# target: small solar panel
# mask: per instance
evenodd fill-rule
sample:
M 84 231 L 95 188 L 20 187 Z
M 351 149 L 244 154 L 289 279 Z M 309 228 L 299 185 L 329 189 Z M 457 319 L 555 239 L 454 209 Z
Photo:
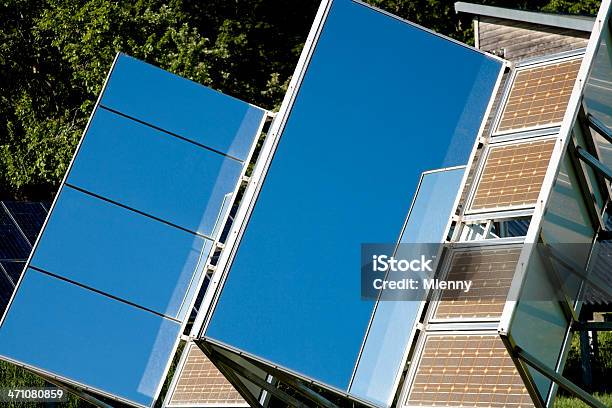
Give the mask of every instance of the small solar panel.
M 4 205 L 23 232 L 31 245 L 33 245 L 41 229 L 47 214 L 47 210 L 43 207 L 41 203 L 35 202 L 3 202 Z
M 497 132 L 505 132 L 528 128 L 554 124 L 562 121 L 582 60 L 582 58 L 578 58 L 518 71 L 514 80 L 500 120 L 497 128 Z
M 204 405 L 209 406 L 245 407 L 249 405 L 244 401 L 240 395 L 218 370 L 215 366 L 206 356 L 199 347 L 192 343 L 188 345 L 188 353 L 174 392 L 168 406 L 200 406 Z
M 31 250 L 31 246 L 27 241 L 17 226 L 6 211 L 0 204 L 0 260 L 20 260 L 27 259 Z
M 495 407 L 516 408 L 533 406 L 531 399 L 502 341 L 496 334 L 468 335 L 444 335 L 427 335 L 411 390 L 405 402 L 405 406 L 420 406 Z
M 508 144 L 500 146 L 491 147 L 488 152 L 482 173 L 477 183 L 476 190 L 469 210 L 496 209 L 510 207 L 535 205 L 549 162 L 555 142 L 554 138 L 536 141 Z
M 517 247 L 507 248 L 497 246 L 485 248 L 477 247 L 453 253 L 446 279 L 450 281 L 459 280 L 472 280 L 472 287 L 468 293 L 461 290 L 446 290 L 442 292 L 433 317 L 435 319 L 465 319 L 488 318 L 499 318 L 503 310 L 521 249 Z

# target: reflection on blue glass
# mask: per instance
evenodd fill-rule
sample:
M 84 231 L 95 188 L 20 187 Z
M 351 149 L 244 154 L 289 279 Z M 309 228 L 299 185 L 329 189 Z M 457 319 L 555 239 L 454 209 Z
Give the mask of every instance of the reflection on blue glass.
M 338 0 L 333 3 L 278 146 L 207 332 L 207 336 L 340 389 L 347 390 L 374 304 L 360 299 L 360 247 L 365 242 L 396 243 L 421 173 L 429 169 L 466 163 L 501 67 L 498 61 L 349 0 Z
M 135 118 L 179 135 L 245 161 L 264 115 L 264 111 L 237 99 L 228 96 L 125 55 L 121 54 L 114 67 L 111 78 L 102 98 L 101 104 Z
M 86 190 L 191 230 L 207 235 L 211 234 L 226 194 L 235 190 L 242 167 L 242 163 L 207 150 L 103 109 L 98 109 L 93 119 L 68 177 L 68 182 Z
M 210 241 L 70 188 L 66 186 L 62 191 L 31 262 L 33 266 L 172 317 L 176 317 L 195 271 L 202 248 L 206 257 L 211 246 Z
M 355 374 L 349 393 L 382 406 L 388 406 L 392 401 L 397 377 L 403 368 L 403 357 L 409 342 L 420 305 L 420 301 L 383 301 L 378 303 Z M 414 244 L 441 243 L 443 238 L 464 173 L 464 167 L 442 171 L 428 172 L 423 175 L 404 230 L 400 242 Z M 421 252 L 413 245 L 401 247 L 407 250 L 419 252 L 413 256 L 401 255 L 401 259 L 413 259 L 423 253 L 430 253 L 435 246 L 424 245 Z
M 151 405 L 180 329 L 179 324 L 156 315 L 33 270 L 28 269 L 7 316 L 0 329 L 0 355 L 60 376 L 147 406 Z M 42 335 L 44 339 L 42 346 L 37 346 L 37 341 Z

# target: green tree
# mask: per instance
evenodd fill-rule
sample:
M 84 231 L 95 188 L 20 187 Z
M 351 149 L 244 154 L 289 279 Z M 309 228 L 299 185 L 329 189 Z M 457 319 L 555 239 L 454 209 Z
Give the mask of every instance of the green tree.
M 43 200 L 51 198 L 66 170 L 115 54 L 121 51 L 175 73 L 268 109 L 273 109 L 279 106 L 318 6 L 319 0 L 299 0 L 288 2 L 264 0 L 212 0 L 208 1 L 182 0 L 141 0 L 120 2 L 108 0 L 2 0 L 0 6 L 0 198 Z M 374 5 L 441 33 L 468 43 L 472 42 L 471 17 L 454 13 L 454 0 L 368 0 Z M 594 13 L 598 6 L 598 0 L 481 0 L 486 4 L 514 8 L 572 13 Z

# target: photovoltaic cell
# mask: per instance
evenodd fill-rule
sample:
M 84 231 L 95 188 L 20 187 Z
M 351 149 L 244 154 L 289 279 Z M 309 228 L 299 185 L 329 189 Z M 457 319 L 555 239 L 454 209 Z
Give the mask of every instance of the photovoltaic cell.
M 10 278 L 15 285 L 24 269 L 26 261 L 24 260 L 20 261 L 0 261 L 0 266 L 4 271 Z
M 497 334 L 469 335 L 444 335 L 427 335 L 412 388 L 403 406 L 520 408 L 532 407 L 533 403 L 503 343 Z
M 27 259 L 31 250 L 31 246 L 25 238 L 17 226 L 6 211 L 3 206 L 0 205 L 0 237 L 3 237 L 0 240 L 0 260 L 22 260 Z
M 449 269 L 445 279 L 450 281 L 459 280 L 469 280 L 473 282 L 470 291 L 466 293 L 461 290 L 446 290 L 442 292 L 433 317 L 435 319 L 464 319 L 487 318 L 499 318 L 503 310 L 521 249 L 517 248 L 490 247 L 486 248 L 476 247 L 464 250 L 459 250 L 453 254 Z
M 511 86 L 511 90 L 505 105 L 497 130 L 499 132 L 515 131 L 522 129 L 560 123 L 563 118 L 576 77 L 583 58 L 576 58 L 566 61 L 529 68 L 519 70 Z
M 534 205 L 537 199 L 552 152 L 555 142 L 554 138 L 553 139 L 517 143 L 491 147 L 487 155 L 482 173 L 477 183 L 476 190 L 470 206 L 470 210 L 496 209 L 509 207 Z
M 186 360 L 179 374 L 177 384 L 168 406 L 213 406 L 236 407 L 248 407 L 248 405 L 239 394 L 201 350 L 195 344 L 191 343 L 186 347 L 188 347 Z
M 14 201 L 12 202 L 3 202 L 6 208 L 15 220 L 25 235 L 30 244 L 34 244 L 47 215 L 47 212 L 40 202 L 18 202 Z

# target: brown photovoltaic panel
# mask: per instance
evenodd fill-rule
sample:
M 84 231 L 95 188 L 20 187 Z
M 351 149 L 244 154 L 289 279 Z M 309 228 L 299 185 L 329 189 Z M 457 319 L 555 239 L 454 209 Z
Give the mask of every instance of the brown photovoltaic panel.
M 558 123 L 562 121 L 581 63 L 582 59 L 578 58 L 565 61 L 522 70 L 518 71 L 513 83 L 497 128 L 498 133 Z
M 211 406 L 218 405 L 228 407 L 247 407 L 248 405 L 240 395 L 199 348 L 193 344 L 189 344 L 188 354 L 176 385 L 175 389 L 168 406 Z
M 495 248 L 472 248 L 468 250 L 454 253 L 445 280 L 454 281 L 472 280 L 472 285 L 468 293 L 461 290 L 445 290 L 441 292 L 433 318 L 438 319 L 460 319 L 499 318 L 502 314 L 521 249 L 517 247 L 509 248 L 499 247 Z
M 490 148 L 486 159 L 482 173 L 477 183 L 476 191 L 469 210 L 493 209 L 517 206 L 530 206 L 536 203 L 555 143 L 554 139 L 543 140 L 504 145 Z
M 504 345 L 498 335 L 473 335 L 431 335 L 427 336 L 422 354 L 410 392 L 405 403 L 406 406 L 452 407 L 479 407 L 520 408 L 533 407 L 534 405 Z

